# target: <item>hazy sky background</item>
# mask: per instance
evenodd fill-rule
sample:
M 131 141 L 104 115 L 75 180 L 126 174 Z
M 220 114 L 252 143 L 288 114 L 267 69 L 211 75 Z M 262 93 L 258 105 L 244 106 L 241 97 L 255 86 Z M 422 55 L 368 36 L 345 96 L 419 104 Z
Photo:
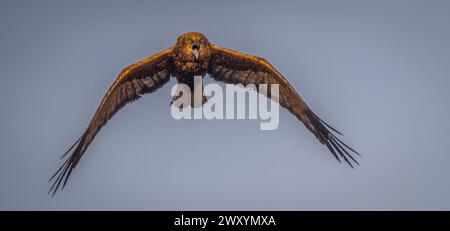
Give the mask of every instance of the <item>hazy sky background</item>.
M 2 1 L 0 12 L 0 209 L 5 210 L 377 210 L 450 210 L 450 155 L 448 147 L 450 134 L 449 86 L 450 82 L 450 1 L 414 1 L 410 0 L 362 1 L 207 1 Z M 283 74 L 317 114 L 344 133 L 344 140 L 363 154 L 356 170 L 338 162 L 286 109 L 280 112 L 280 127 L 274 131 L 260 131 L 257 120 L 174 120 L 170 115 L 170 91 L 174 80 L 155 93 L 125 107 L 102 129 L 73 173 L 66 188 L 52 199 L 48 194 L 50 176 L 62 163 L 59 158 L 84 130 L 104 94 L 124 67 L 170 46 L 178 36 L 188 31 L 201 31 L 215 44 L 266 58 Z

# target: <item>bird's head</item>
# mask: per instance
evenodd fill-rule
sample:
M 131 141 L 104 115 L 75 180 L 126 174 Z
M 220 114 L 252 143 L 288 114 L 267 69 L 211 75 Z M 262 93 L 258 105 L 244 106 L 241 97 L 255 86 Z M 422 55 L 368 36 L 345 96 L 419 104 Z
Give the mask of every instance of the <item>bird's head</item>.
M 179 52 L 181 52 L 184 57 L 189 56 L 195 60 L 202 60 L 209 59 L 210 53 L 210 44 L 206 36 L 201 33 L 197 32 L 189 32 L 182 35 L 177 39 L 177 42 L 176 46 Z
M 189 32 L 182 35 L 178 38 L 173 51 L 173 56 L 176 69 L 180 73 L 186 74 L 203 75 L 207 70 L 210 58 L 211 58 L 212 50 L 211 46 L 207 38 L 202 34 L 198 32 Z

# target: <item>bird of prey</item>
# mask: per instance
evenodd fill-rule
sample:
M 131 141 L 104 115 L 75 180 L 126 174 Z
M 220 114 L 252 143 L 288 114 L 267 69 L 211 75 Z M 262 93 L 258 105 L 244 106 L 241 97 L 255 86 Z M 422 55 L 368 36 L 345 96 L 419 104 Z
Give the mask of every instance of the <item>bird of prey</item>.
M 180 36 L 174 45 L 163 51 L 127 67 L 120 73 L 115 81 L 106 93 L 87 128 L 78 140 L 69 149 L 62 158 L 71 153 L 62 165 L 49 180 L 54 182 L 49 192 L 54 195 L 59 188 L 63 189 L 73 170 L 77 165 L 96 135 L 112 116 L 125 105 L 138 99 L 144 94 L 153 92 L 168 82 L 171 76 L 176 78 L 178 82 L 186 84 L 193 90 L 194 85 L 193 80 L 195 76 L 203 76 L 207 74 L 215 80 L 231 84 L 241 84 L 245 86 L 252 84 L 258 85 L 263 84 L 279 84 L 279 104 L 288 110 L 300 120 L 306 127 L 322 144 L 326 146 L 333 155 L 339 162 L 343 160 L 351 166 L 358 163 L 351 154 L 360 154 L 341 141 L 333 132 L 340 133 L 314 114 L 300 96 L 283 76 L 268 62 L 262 58 L 220 47 L 209 42 L 204 34 L 197 32 L 190 32 Z M 265 96 L 270 97 L 270 91 Z

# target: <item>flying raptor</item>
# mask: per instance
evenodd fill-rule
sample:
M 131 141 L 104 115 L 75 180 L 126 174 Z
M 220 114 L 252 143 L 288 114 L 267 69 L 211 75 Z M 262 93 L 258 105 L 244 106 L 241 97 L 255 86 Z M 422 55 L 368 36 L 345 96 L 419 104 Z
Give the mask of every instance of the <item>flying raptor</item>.
M 279 88 L 278 100 L 280 105 L 294 114 L 319 141 L 326 146 L 338 161 L 343 160 L 351 166 L 358 163 L 351 154 L 360 154 L 344 143 L 332 132 L 343 135 L 314 114 L 300 96 L 282 75 L 268 62 L 262 58 L 223 48 L 209 42 L 205 36 L 198 32 L 190 32 L 180 36 L 175 44 L 168 49 L 127 67 L 122 71 L 106 93 L 97 110 L 93 116 L 87 128 L 81 136 L 69 149 L 62 158 L 70 154 L 49 181 L 53 181 L 49 193 L 55 194 L 58 188 L 64 188 L 70 175 L 96 135 L 112 116 L 125 105 L 138 99 L 144 94 L 153 92 L 168 82 L 171 76 L 176 78 L 179 83 L 187 84 L 193 91 L 194 85 L 194 76 L 203 76 L 207 74 L 215 80 L 231 84 L 241 84 L 245 86 L 252 84 L 256 85 L 263 84 L 278 84 Z M 270 97 L 270 91 L 265 96 Z

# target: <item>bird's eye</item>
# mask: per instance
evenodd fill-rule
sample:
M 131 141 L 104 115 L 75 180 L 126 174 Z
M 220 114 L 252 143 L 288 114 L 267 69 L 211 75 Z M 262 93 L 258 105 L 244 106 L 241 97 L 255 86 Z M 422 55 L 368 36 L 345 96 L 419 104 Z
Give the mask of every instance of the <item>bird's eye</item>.
M 192 38 L 191 40 L 190 38 L 188 41 L 189 44 L 192 44 L 193 42 Z

